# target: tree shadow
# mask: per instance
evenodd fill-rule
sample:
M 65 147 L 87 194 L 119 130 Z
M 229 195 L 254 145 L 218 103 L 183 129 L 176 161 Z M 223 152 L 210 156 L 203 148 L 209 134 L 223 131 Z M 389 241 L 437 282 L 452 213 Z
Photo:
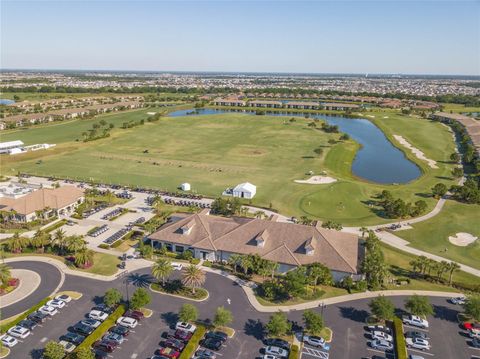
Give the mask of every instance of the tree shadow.
M 416 196 L 424 198 L 432 198 L 432 194 L 430 193 L 415 193 Z
M 43 356 L 43 349 L 32 349 L 30 352 L 30 354 L 31 358 L 36 359 L 41 359 Z
M 355 321 L 363 323 L 365 323 L 366 319 L 369 317 L 369 313 L 365 310 L 359 310 L 353 307 L 340 307 L 340 312 L 342 316 L 342 317 Z
M 457 322 L 457 316 L 458 318 L 459 311 L 442 305 L 433 305 L 434 309 L 434 318 L 435 318 L 452 322 Z
M 137 287 L 141 287 L 143 288 L 147 287 L 155 281 L 155 279 L 149 274 L 143 274 L 133 273 L 128 276 L 126 280 L 130 284 L 132 284 Z
M 167 312 L 161 314 L 161 319 L 170 327 L 172 327 L 178 322 L 179 318 L 178 314 L 173 312 Z
M 92 297 L 92 301 L 95 305 L 102 304 L 103 302 L 103 296 L 97 296 L 99 295 Z
M 255 320 L 251 319 L 248 319 L 244 326 L 244 331 L 246 335 L 251 336 L 252 336 L 258 340 L 263 341 L 265 337 L 265 329 L 264 325 L 259 319 Z

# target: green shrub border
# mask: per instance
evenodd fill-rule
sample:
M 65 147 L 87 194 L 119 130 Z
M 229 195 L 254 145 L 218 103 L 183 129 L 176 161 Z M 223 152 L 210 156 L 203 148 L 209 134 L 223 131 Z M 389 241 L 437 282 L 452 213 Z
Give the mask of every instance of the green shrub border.
M 48 233 L 51 232 L 56 229 L 64 225 L 68 222 L 66 219 L 63 219 L 45 228 L 43 231 Z
M 52 297 L 48 297 L 42 300 L 37 304 L 32 307 L 24 313 L 19 315 L 18 317 L 11 321 L 6 323 L 1 326 L 0 327 L 0 333 L 4 333 L 6 332 L 12 327 L 16 325 L 21 321 L 27 318 L 27 316 L 36 311 L 41 307 L 47 303 L 45 302 L 47 302 L 52 299 Z
M 89 335 L 80 345 L 75 348 L 74 353 L 80 348 L 85 348 L 90 349 L 94 343 L 102 337 L 106 333 L 108 329 L 116 324 L 117 319 L 121 317 L 125 313 L 126 309 L 125 305 L 121 303 L 117 308 L 110 316 Z M 69 359 L 74 358 L 73 354 L 66 357 Z
M 289 357 L 287 358 L 292 359 L 299 359 L 299 346 L 295 344 L 293 344 L 290 349 Z
M 393 325 L 395 340 L 395 347 L 394 347 L 396 359 L 407 359 L 406 341 L 405 340 L 403 328 L 403 324 L 401 319 L 397 317 L 395 317 L 393 321 Z
M 179 359 L 190 359 L 198 348 L 200 342 L 204 336 L 207 330 L 207 329 L 204 325 L 198 324 L 195 332 L 182 352 L 179 357 Z

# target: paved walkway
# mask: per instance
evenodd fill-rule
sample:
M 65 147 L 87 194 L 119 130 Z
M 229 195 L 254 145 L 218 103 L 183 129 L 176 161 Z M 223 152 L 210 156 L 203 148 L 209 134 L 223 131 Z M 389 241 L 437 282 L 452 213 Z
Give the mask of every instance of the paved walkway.
M 19 279 L 19 286 L 11 292 L 0 297 L 0 307 L 6 307 L 15 303 L 19 301 L 33 293 L 39 286 L 41 282 L 41 278 L 39 274 L 33 271 L 24 269 L 11 269 L 11 277 Z

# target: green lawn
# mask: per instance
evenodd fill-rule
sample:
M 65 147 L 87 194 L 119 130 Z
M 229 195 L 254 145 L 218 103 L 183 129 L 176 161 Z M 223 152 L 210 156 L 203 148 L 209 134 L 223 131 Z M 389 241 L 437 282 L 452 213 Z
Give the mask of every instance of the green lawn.
M 449 242 L 448 237 L 460 232 L 466 232 L 472 234 L 477 237 L 480 237 L 480 205 L 471 205 L 449 200 L 446 203 L 442 211 L 436 216 L 427 221 L 421 222 L 413 225 L 413 229 L 395 232 L 396 235 L 409 241 L 413 247 L 480 269 L 480 242 L 479 240 L 465 247 L 456 246 Z
M 118 270 L 117 266 L 120 262 L 120 260 L 117 256 L 99 252 L 95 252 L 94 257 L 94 265 L 87 269 L 75 269 L 82 271 L 94 274 L 104 275 L 107 276 L 114 275 Z
M 282 213 L 299 217 L 304 215 L 325 220 L 334 220 L 346 225 L 376 224 L 389 221 L 378 216 L 374 209 L 368 206 L 367 201 L 385 188 L 408 201 L 426 200 L 430 210 L 436 201 L 428 196 L 431 187 L 437 182 L 454 183 L 449 176 L 452 166 L 447 159 L 454 149 L 451 133 L 441 124 L 397 114 L 393 111 L 373 112 L 366 113 L 376 117 L 372 120 L 383 129 L 389 138 L 394 134 L 402 135 L 411 143 L 424 151 L 427 156 L 438 161 L 439 169 L 433 170 L 415 159 L 424 173 L 422 177 L 406 185 L 390 186 L 377 185 L 360 180 L 351 174 L 351 163 L 359 146 L 352 140 L 331 145 L 327 140 L 340 137 L 307 127 L 308 120 L 298 118 L 296 123 L 284 124 L 284 119 L 277 117 L 230 114 L 163 118 L 157 122 L 126 130 L 115 128 L 110 138 L 86 143 L 74 141 L 100 117 L 117 126 L 127 120 L 144 118 L 153 109 L 144 109 L 123 113 L 118 113 L 101 116 L 94 120 L 85 120 L 7 132 L 1 140 L 6 141 L 19 139 L 27 143 L 51 142 L 59 144 L 55 149 L 16 156 L 3 156 L 2 170 L 7 174 L 14 174 L 19 171 L 48 176 L 52 175 L 81 179 L 93 179 L 106 182 L 173 190 L 182 182 L 189 181 L 194 191 L 213 197 L 220 195 L 225 188 L 247 180 L 257 185 L 257 195 L 251 204 L 268 208 L 272 207 Z M 317 174 L 323 171 L 339 180 L 334 184 L 324 185 L 294 184 L 295 179 L 307 178 L 306 173 L 311 170 Z M 324 151 L 320 157 L 313 150 L 321 145 Z

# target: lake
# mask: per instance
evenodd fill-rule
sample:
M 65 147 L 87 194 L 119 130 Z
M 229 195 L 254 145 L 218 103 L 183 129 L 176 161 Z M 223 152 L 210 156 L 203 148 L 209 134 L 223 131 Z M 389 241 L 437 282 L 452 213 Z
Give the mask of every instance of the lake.
M 307 114 L 311 118 L 317 118 L 323 120 L 332 125 L 337 125 L 342 133 L 346 133 L 354 140 L 362 146 L 357 153 L 352 164 L 352 173 L 356 176 L 369 181 L 381 184 L 400 184 L 407 183 L 418 178 L 421 174 L 420 168 L 406 157 L 402 151 L 394 146 L 377 126 L 367 119 L 315 114 Z M 220 114 L 238 112 L 249 114 L 256 114 L 252 111 L 234 110 L 198 109 L 199 110 L 188 109 L 186 110 L 180 110 L 169 113 L 168 117 L 178 117 L 190 115 L 205 115 Z M 270 112 L 266 111 L 265 114 L 271 116 L 304 116 L 300 113 L 276 112 Z
M 0 99 L 0 105 L 9 105 L 15 103 L 15 101 L 14 100 L 6 99 Z

